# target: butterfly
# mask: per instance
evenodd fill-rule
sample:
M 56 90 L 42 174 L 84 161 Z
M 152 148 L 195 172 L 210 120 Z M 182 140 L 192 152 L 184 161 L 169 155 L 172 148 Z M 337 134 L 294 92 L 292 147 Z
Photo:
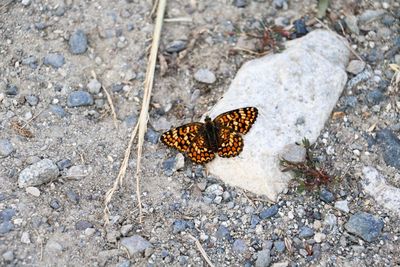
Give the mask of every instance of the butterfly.
M 258 115 L 258 109 L 254 107 L 245 107 L 226 112 L 219 115 L 213 120 L 207 116 L 204 123 L 198 122 L 189 123 L 170 130 L 161 135 L 160 140 L 166 145 L 186 154 L 186 156 L 194 162 L 200 164 L 204 164 L 214 159 L 216 154 L 226 158 L 237 156 L 242 152 L 244 145 L 242 135 L 247 133 L 255 122 Z

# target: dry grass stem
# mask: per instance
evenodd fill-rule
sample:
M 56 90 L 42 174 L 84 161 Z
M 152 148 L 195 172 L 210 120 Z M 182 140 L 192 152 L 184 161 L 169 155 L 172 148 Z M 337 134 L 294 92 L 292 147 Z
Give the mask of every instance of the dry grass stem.
M 210 267 L 214 267 L 214 265 L 209 258 L 199 241 L 194 237 L 192 235 L 188 234 L 188 237 L 194 241 L 198 249 L 205 260 Z
M 117 116 L 115 110 L 115 109 L 111 96 L 108 91 L 107 91 L 105 87 L 102 86 L 102 88 L 104 91 L 106 95 L 108 103 L 109 103 L 111 110 L 113 118 L 113 122 L 116 129 L 118 128 L 117 121 Z
M 178 18 L 172 18 L 164 19 L 164 22 L 190 22 L 190 23 L 192 22 L 192 18 L 190 17 L 180 17 Z

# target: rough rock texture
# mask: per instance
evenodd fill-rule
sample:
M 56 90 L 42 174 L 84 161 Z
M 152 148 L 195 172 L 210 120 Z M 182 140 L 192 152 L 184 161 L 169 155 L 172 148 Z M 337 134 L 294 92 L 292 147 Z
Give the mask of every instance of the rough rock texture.
M 349 56 L 349 52 L 345 44 L 337 35 L 323 30 L 316 30 L 302 38 L 290 42 L 283 53 L 270 55 L 248 62 L 240 69 L 228 90 L 210 113 L 212 118 L 223 112 L 241 107 L 254 106 L 259 109 L 259 116 L 252 129 L 244 137 L 244 150 L 238 157 L 227 159 L 217 158 L 208 165 L 209 172 L 231 185 L 238 186 L 258 194 L 266 195 L 270 200 L 276 200 L 278 194 L 287 188 L 287 184 L 291 177 L 289 173 L 281 173 L 278 156 L 286 145 L 301 141 L 306 136 L 311 142 L 315 142 L 338 99 L 348 78 L 345 71 Z
M 365 191 L 369 194 L 381 205 L 387 209 L 392 211 L 400 215 L 400 188 L 395 187 L 387 184 L 385 179 L 374 167 L 368 166 L 363 168 L 363 178 L 362 183 Z
M 18 181 L 18 186 L 21 188 L 31 186 L 36 186 L 50 181 L 57 178 L 59 174 L 59 170 L 56 164 L 55 164 L 49 159 L 44 159 L 40 161 L 33 164 L 22 170 L 19 176 Z

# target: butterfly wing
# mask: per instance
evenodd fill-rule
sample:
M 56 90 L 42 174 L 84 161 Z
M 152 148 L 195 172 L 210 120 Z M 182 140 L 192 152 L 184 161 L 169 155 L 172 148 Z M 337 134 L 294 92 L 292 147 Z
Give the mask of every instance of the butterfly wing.
M 208 162 L 214 159 L 215 157 L 215 153 L 208 147 L 205 139 L 205 135 L 200 133 L 193 141 L 187 153 L 187 156 L 194 162 L 199 164 L 203 164 Z
M 221 157 L 233 157 L 239 155 L 243 149 L 243 140 L 241 136 L 228 128 L 220 128 L 219 135 L 219 142 L 218 155 Z
M 248 132 L 255 121 L 258 115 L 258 109 L 254 107 L 244 107 L 246 108 L 241 108 L 233 110 L 223 113 L 215 118 L 214 121 L 215 124 L 222 128 L 225 127 L 242 134 L 246 134 Z
M 192 142 L 196 137 L 204 124 L 198 122 L 196 123 L 189 123 L 179 127 L 170 130 L 166 132 L 161 135 L 160 140 L 165 144 L 182 152 L 187 152 L 189 148 L 192 144 Z

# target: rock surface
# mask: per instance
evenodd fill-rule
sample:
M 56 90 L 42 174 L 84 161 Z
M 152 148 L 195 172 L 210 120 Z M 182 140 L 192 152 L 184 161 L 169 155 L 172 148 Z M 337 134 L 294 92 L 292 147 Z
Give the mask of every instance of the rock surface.
M 128 251 L 130 256 L 132 257 L 136 255 L 137 253 L 141 253 L 145 251 L 148 248 L 152 246 L 149 242 L 142 237 L 138 235 L 133 235 L 135 236 L 128 237 L 121 239 L 121 245 L 125 247 Z
M 241 187 L 257 194 L 265 195 L 275 202 L 279 193 L 286 190 L 288 181 L 292 178 L 289 173 L 281 173 L 278 156 L 284 147 L 295 142 L 300 142 L 305 137 L 309 139 L 311 143 L 315 142 L 338 99 L 348 78 L 345 71 L 349 56 L 349 52 L 344 42 L 332 33 L 321 30 L 317 30 L 301 38 L 290 42 L 287 49 L 283 53 L 266 56 L 244 64 L 237 74 L 230 87 L 221 100 L 212 110 L 209 114 L 212 118 L 226 111 L 241 107 L 254 106 L 258 108 L 259 115 L 251 130 L 244 137 L 244 150 L 238 157 L 227 159 L 217 158 L 208 164 L 209 172 L 218 177 L 228 184 Z
M 400 215 L 400 188 L 395 187 L 387 184 L 385 179 L 374 167 L 368 166 L 363 168 L 362 173 L 363 171 L 363 177 L 362 184 L 365 191 L 369 194 L 381 205 L 387 209 Z
M 368 242 L 372 242 L 376 240 L 380 235 L 384 225 L 383 221 L 376 217 L 368 213 L 364 212 L 358 212 L 351 216 L 349 220 L 345 225 L 345 229 L 350 233 L 354 234 L 360 237 L 364 240 Z
M 40 161 L 33 164 L 22 170 L 19 176 L 18 180 L 18 184 L 20 188 L 31 186 L 37 186 L 50 181 L 57 178 L 59 174 L 59 170 L 56 164 L 54 164 L 50 159 L 44 159 Z

